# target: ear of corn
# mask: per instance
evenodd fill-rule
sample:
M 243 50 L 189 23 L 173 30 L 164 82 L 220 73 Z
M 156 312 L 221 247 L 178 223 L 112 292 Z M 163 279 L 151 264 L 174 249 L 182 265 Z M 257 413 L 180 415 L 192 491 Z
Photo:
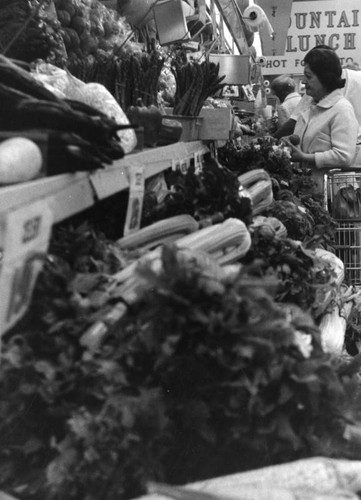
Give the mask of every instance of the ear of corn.
M 122 249 L 133 249 L 141 247 L 144 249 L 149 249 L 154 248 L 159 245 L 172 242 L 184 235 L 194 232 L 198 229 L 198 222 L 191 216 L 187 214 L 183 214 L 159 221 L 141 229 L 122 238 L 117 241 L 118 246 Z

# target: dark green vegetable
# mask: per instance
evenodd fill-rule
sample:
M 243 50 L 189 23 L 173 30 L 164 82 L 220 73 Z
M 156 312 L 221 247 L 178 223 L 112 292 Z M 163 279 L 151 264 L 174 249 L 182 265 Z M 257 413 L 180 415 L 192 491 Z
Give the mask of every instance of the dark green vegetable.
M 206 286 L 200 270 L 179 260 L 174 249 L 165 249 L 162 256 L 162 272 L 156 273 L 147 267 L 142 269 L 142 277 L 153 290 L 109 333 L 97 352 L 90 353 L 80 341 L 82 328 L 106 310 L 107 296 L 103 286 L 109 272 L 120 256 L 104 240 L 95 239 L 88 227 L 81 232 L 64 234 L 57 247 L 67 256 L 66 260 L 54 256 L 46 264 L 35 293 L 32 314 L 19 331 L 11 331 L 3 340 L 0 386 L 1 408 L 0 488 L 15 495 L 20 489 L 22 499 L 51 499 L 124 500 L 142 495 L 149 479 L 180 484 L 309 456 L 346 456 L 343 428 L 352 417 L 350 406 L 353 394 L 337 371 L 333 361 L 320 350 L 318 329 L 308 314 L 294 307 L 292 315 L 273 300 L 275 281 L 265 288 L 265 280 L 248 274 L 248 268 L 227 284 L 219 283 L 219 289 Z M 353 457 L 359 456 L 359 447 L 353 442 Z M 310 341 L 302 346 L 298 338 L 301 334 Z
M 184 60 L 180 54 L 172 63 L 171 68 L 176 81 L 176 89 L 173 112 L 175 115 L 194 116 L 198 116 L 206 99 L 211 96 L 217 93 L 223 86 L 222 82 L 225 76 L 219 77 L 219 66 L 207 60 L 201 63 L 195 62 L 189 62 Z

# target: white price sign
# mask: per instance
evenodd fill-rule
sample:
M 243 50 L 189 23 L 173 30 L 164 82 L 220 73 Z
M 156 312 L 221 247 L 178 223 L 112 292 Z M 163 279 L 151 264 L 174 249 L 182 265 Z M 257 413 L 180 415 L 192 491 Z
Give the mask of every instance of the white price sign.
M 0 269 L 0 337 L 20 319 L 28 309 L 36 279 L 42 267 L 43 261 L 47 251 L 50 237 L 53 219 L 52 213 L 46 201 L 40 200 L 31 205 L 19 208 L 0 217 L 0 250 L 1 254 Z
M 138 165 L 134 165 L 129 168 L 129 195 L 127 211 L 124 229 L 124 235 L 137 231 L 140 227 L 145 188 L 145 177 L 144 166 Z

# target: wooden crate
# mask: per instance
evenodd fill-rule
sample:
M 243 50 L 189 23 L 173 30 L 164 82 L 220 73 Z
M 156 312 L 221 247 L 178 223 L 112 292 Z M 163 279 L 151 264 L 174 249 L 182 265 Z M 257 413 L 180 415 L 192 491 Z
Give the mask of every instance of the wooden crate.
M 173 108 L 165 108 L 166 115 L 172 115 L 174 119 L 179 120 L 185 129 L 180 140 L 187 142 L 197 140 L 228 140 L 229 138 L 232 127 L 233 119 L 233 111 L 229 108 L 203 108 L 198 117 L 190 117 L 177 115 L 173 115 Z
M 228 140 L 229 138 L 232 127 L 233 119 L 233 113 L 231 108 L 203 108 L 201 111 L 199 116 L 203 118 L 199 133 L 199 140 Z
M 183 128 L 182 133 L 180 139 L 181 142 L 190 142 L 200 140 L 200 133 L 202 129 L 203 122 L 203 118 L 198 116 L 191 116 L 173 115 L 173 118 L 181 123 Z

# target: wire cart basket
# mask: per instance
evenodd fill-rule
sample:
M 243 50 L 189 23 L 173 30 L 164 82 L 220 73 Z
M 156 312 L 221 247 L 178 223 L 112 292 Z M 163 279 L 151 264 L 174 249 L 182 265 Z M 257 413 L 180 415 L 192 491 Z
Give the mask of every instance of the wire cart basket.
M 354 171 L 347 172 L 338 170 L 333 170 L 325 174 L 324 183 L 324 196 L 325 206 L 337 223 L 335 251 L 337 256 L 344 262 L 345 280 L 349 285 L 361 286 L 361 170 L 359 173 Z

